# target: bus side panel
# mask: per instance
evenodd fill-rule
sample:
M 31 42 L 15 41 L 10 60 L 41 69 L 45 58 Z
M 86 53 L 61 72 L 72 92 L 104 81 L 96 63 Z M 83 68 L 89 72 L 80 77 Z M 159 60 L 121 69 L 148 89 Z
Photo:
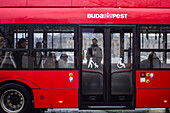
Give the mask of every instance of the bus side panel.
M 41 90 L 35 89 L 37 90 L 33 90 L 34 96 L 34 103 L 35 101 L 34 107 L 37 108 L 78 108 L 78 89 L 53 89 L 55 90 L 51 89 L 52 90 L 48 89 Z M 42 99 L 43 98 L 45 99 Z
M 117 3 L 117 7 L 160 7 L 160 0 L 118 0 Z
M 2 82 L 6 80 L 17 80 L 26 84 L 31 88 L 64 88 L 77 88 L 79 87 L 78 82 L 79 84 L 79 71 L 77 70 L 31 70 L 33 71 L 25 70 L 4 70 L 0 71 L 0 82 Z M 69 74 L 72 73 L 73 75 L 73 81 L 69 81 L 70 79 Z M 28 84 L 32 84 L 36 86 L 38 87 L 30 87 L 32 86 Z
M 139 70 L 141 71 L 136 71 L 136 107 L 145 108 L 145 107 L 149 108 L 155 108 L 159 107 L 160 108 L 165 108 L 170 107 L 170 87 L 169 83 L 170 77 L 170 71 L 164 71 L 154 70 L 150 71 L 146 70 Z
M 161 0 L 161 7 L 170 7 L 170 0 Z
M 169 90 L 165 89 L 137 89 L 136 92 L 136 107 L 139 108 L 169 108 L 170 106 L 170 88 Z
M 53 7 L 51 6 L 56 7 L 71 7 L 71 0 L 28 0 L 28 6 L 31 7 Z
M 25 83 L 26 85 L 26 82 L 32 83 L 33 84 L 40 88 L 52 88 L 52 76 L 56 73 L 57 75 L 57 71 L 46 71 L 40 70 L 42 71 L 37 71 L 31 70 L 33 71 L 25 70 L 3 70 L 1 71 L 0 72 L 0 80 L 6 79 L 11 80 L 17 79 L 18 80 L 22 80 L 21 82 Z M 33 88 L 32 86 L 31 88 Z M 29 86 L 30 88 L 30 85 Z
M 0 8 L 0 15 L 4 15 L 1 18 L 0 24 L 27 24 L 25 23 L 34 24 L 40 24 L 44 23 L 49 24 L 98 24 L 146 24 L 170 24 L 169 17 L 170 19 L 170 9 L 166 8 L 168 9 L 162 8 L 164 9 L 156 8 L 100 8 L 50 8 Z M 105 18 L 101 17 L 99 18 L 95 15 L 98 14 L 102 14 L 107 15 L 108 13 L 117 15 L 118 14 L 124 14 L 121 19 L 119 16 L 112 18 Z
M 26 7 L 26 5 L 27 7 L 26 0 L 16 0 L 18 1 L 12 0 L 1 0 L 0 3 L 0 7 Z
M 72 6 L 75 7 L 83 7 L 81 6 L 86 7 L 116 7 L 116 3 L 117 5 L 116 0 L 72 0 Z
M 154 71 L 156 70 L 151 71 L 147 71 L 143 70 L 144 71 L 136 71 L 136 88 L 170 88 L 170 83 L 169 85 L 170 81 L 169 81 L 170 79 L 170 71 Z M 145 77 L 141 77 L 142 72 L 143 73 L 145 74 Z M 150 83 L 146 83 L 147 79 L 149 82 Z M 148 78 L 146 74 L 150 74 L 148 76 Z M 142 81 L 142 79 L 145 79 L 145 81 Z

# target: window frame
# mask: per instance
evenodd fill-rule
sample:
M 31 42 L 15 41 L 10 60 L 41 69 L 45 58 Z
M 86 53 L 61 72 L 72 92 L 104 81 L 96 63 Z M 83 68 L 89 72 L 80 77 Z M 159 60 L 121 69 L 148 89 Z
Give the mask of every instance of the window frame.
M 74 52 L 74 68 L 33 68 L 33 67 L 28 65 L 28 68 L 0 68 L 0 70 L 77 70 L 78 68 L 77 64 L 78 58 L 78 52 L 77 44 L 78 45 L 77 39 L 78 35 L 77 31 L 78 33 L 77 27 L 76 25 L 62 24 L 1 24 L 0 26 L 5 27 L 3 28 L 8 27 L 22 27 L 20 26 L 28 28 L 27 29 L 28 37 L 27 41 L 28 39 L 28 48 L 14 48 L 16 47 L 10 48 L 0 48 L 0 52 L 7 51 L 11 52 L 20 51 L 28 52 L 28 53 L 40 51 L 48 52 L 52 51 L 59 52 Z M 71 33 L 74 33 L 74 48 L 71 49 L 67 48 L 69 49 L 65 49 L 59 48 L 60 49 L 54 48 L 55 49 L 49 48 L 51 49 L 46 48 L 38 49 L 34 48 L 34 33 L 38 33 L 33 31 L 35 26 L 56 26 L 54 27 L 59 26 L 68 26 L 73 27 L 73 30 L 75 30 Z M 14 34 L 15 33 L 17 32 L 13 32 L 13 36 Z M 14 43 L 13 41 L 13 45 L 14 47 Z M 23 33 L 25 33 L 24 31 Z
M 163 27 L 168 27 L 170 28 L 170 25 L 139 25 L 137 27 L 138 34 L 137 43 L 135 45 L 139 47 L 135 48 L 136 50 L 137 55 L 138 57 L 136 58 L 138 63 L 137 64 L 137 70 L 166 70 L 170 69 L 170 68 L 141 68 L 140 65 L 141 61 L 140 63 L 140 56 L 141 52 L 163 52 L 161 53 L 165 54 L 165 60 L 162 61 L 164 62 L 160 64 L 164 64 L 163 63 L 167 64 L 167 52 L 170 52 L 170 47 L 168 50 L 167 46 L 167 34 L 170 33 L 170 29 L 169 29 L 169 33 L 166 29 L 163 31 L 162 29 L 162 33 L 160 29 Z M 141 33 L 144 33 L 142 32 L 141 31 L 141 27 L 152 27 L 153 29 L 153 26 L 156 27 L 160 28 L 159 29 L 159 35 L 160 37 L 161 33 L 163 34 L 163 38 L 165 38 L 166 43 L 165 48 L 161 49 L 160 50 L 160 46 L 158 46 L 158 49 L 142 49 L 141 46 Z M 154 32 L 147 32 L 150 33 L 156 33 Z M 166 34 L 166 36 L 164 36 L 164 32 Z

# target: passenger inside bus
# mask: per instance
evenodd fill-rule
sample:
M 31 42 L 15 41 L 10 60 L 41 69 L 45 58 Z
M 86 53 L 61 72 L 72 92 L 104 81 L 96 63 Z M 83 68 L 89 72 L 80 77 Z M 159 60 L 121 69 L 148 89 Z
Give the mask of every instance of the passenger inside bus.
M 67 60 L 68 62 L 68 55 L 64 53 L 62 54 L 61 54 L 60 58 L 57 62 L 58 64 L 58 68 L 69 68 L 68 64 Z
M 4 37 L 0 36 L 0 49 L 5 48 L 6 47 L 5 42 L 5 41 Z M 2 63 L 3 57 L 5 54 L 2 50 L 0 53 L 0 65 Z
M 38 51 L 34 53 L 35 58 L 34 56 L 35 59 L 34 60 L 34 68 L 43 68 L 44 67 L 43 64 L 43 53 L 40 51 Z M 37 42 L 36 45 L 36 49 L 41 49 L 42 47 L 42 43 L 41 42 Z
M 56 63 L 55 65 L 56 61 L 56 58 L 55 53 L 52 52 L 51 51 L 46 59 L 44 66 L 44 68 L 56 68 Z
M 14 54 L 14 59 L 16 63 L 16 67 L 19 68 L 27 68 L 28 64 L 27 60 L 28 61 L 27 57 L 28 58 L 27 56 L 29 55 L 25 52 L 23 51 L 15 51 Z M 27 48 L 27 42 L 25 38 L 23 38 L 19 39 L 19 42 L 17 44 L 17 48 L 22 48 L 23 49 Z
M 102 49 L 98 46 L 97 42 L 98 44 L 98 40 L 95 38 L 92 39 L 92 43 L 91 47 L 88 48 L 87 53 L 87 64 L 89 64 L 91 60 L 97 65 L 97 67 L 101 68 L 99 67 L 101 67 L 102 53 Z
M 150 55 L 149 55 L 147 60 L 143 60 L 140 64 L 140 67 L 143 68 L 160 68 L 161 66 L 161 62 L 156 53 L 155 52 L 151 52 Z

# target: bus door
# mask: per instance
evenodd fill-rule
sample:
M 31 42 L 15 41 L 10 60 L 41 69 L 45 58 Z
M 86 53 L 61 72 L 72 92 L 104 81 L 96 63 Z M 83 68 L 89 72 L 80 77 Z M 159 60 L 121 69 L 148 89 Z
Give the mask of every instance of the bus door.
M 80 43 L 81 58 L 80 63 L 81 61 L 80 70 L 80 108 L 85 109 L 85 108 L 89 109 L 116 108 L 130 108 L 133 106 L 132 84 L 132 71 L 133 73 L 132 66 L 133 68 L 132 61 L 133 63 L 132 51 L 133 31 L 134 31 L 132 27 L 102 27 L 104 26 L 98 27 L 86 27 L 82 26 L 80 28 L 80 32 L 81 37 L 79 41 Z

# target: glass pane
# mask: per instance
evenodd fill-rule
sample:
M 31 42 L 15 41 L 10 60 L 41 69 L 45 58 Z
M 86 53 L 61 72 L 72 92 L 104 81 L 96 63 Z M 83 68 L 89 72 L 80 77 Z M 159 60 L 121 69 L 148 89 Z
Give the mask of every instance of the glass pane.
M 34 29 L 34 48 L 36 48 L 36 43 L 42 43 L 42 47 L 44 48 L 53 49 L 74 49 L 74 27 L 70 26 L 36 26 Z
M 48 47 L 51 48 L 68 48 L 73 49 L 74 47 L 74 33 L 49 33 L 47 34 L 48 38 L 47 36 L 48 39 L 47 44 L 48 42 Z
M 123 30 L 120 29 L 120 31 L 116 33 L 111 33 L 111 95 L 123 95 L 132 94 L 132 60 L 132 33 L 124 33 Z M 110 30 L 114 32 L 116 30 Z
M 111 60 L 112 64 L 116 64 L 117 62 L 118 60 L 119 62 L 120 56 L 120 33 L 115 33 L 111 34 L 112 39 L 111 42 Z M 113 69 L 114 67 L 117 68 L 115 66 L 112 66 Z
M 38 48 L 37 49 L 39 48 L 40 50 L 43 46 L 43 33 L 34 33 L 34 48 Z
M 129 43 L 126 42 L 125 44 L 125 41 L 122 39 L 120 37 L 120 33 L 112 33 L 111 36 L 112 40 L 111 41 L 111 61 L 112 71 L 123 69 L 131 69 L 132 64 L 131 66 L 133 60 L 132 59 L 132 49 L 129 44 Z M 128 52 L 124 52 L 124 49 L 122 49 L 123 41 L 124 41 L 124 47 L 128 49 L 125 50 Z M 121 64 L 124 64 L 122 65 L 120 65 L 120 64 L 121 61 Z M 124 37 L 124 39 L 126 38 L 128 37 Z M 132 47 L 132 44 L 131 45 Z
M 159 28 L 161 27 L 153 26 L 144 26 L 142 27 L 141 28 L 140 41 L 141 49 L 161 49 L 165 48 L 165 44 L 164 41 L 165 43 L 165 38 L 163 38 L 163 29 Z
M 17 66 L 16 62 L 14 58 L 13 52 L 5 51 L 0 51 L 0 68 L 8 69 L 9 68 L 17 68 Z
M 4 69 L 11 68 L 26 69 L 30 67 L 32 67 L 30 63 L 32 62 L 31 59 L 31 58 L 28 52 L 24 51 L 12 51 L 14 52 L 8 51 L 0 51 L 0 68 L 6 68 Z
M 122 72 L 116 73 L 116 72 L 114 73 L 113 71 L 111 78 L 112 82 L 111 83 L 111 94 L 114 95 L 123 95 L 132 94 L 132 83 L 131 85 L 132 81 L 132 72 L 130 71 L 126 71 L 128 72 Z
M 170 64 L 170 52 L 167 52 L 167 64 Z
M 29 56 L 28 52 L 20 51 L 15 51 L 14 53 L 13 51 L 14 58 L 16 65 L 17 68 L 29 68 L 28 63 L 28 61 L 31 62 L 29 59 L 30 56 Z
M 24 42 L 27 42 L 28 36 L 28 31 L 27 27 L 23 26 L 0 26 L 0 48 L 28 48 L 27 43 Z
M 103 63 L 104 58 L 103 51 L 104 51 L 103 44 L 103 29 L 99 28 L 84 28 L 83 30 L 82 37 L 83 35 L 82 58 L 82 72 L 83 70 L 82 77 L 82 90 L 83 95 L 99 95 L 103 94 Z
M 48 69 L 63 68 L 74 68 L 74 52 L 65 52 L 67 51 L 61 52 L 53 52 L 55 51 L 48 52 L 36 51 L 38 52 L 34 52 L 33 55 L 34 68 L 41 68 Z
M 162 68 L 162 66 L 164 54 L 163 52 L 140 52 L 140 68 L 146 69 L 147 68 Z
M 160 66 L 163 68 L 170 68 L 170 52 L 167 52 L 166 61 L 167 62 L 165 62 Z
M 167 48 L 170 49 L 170 33 L 167 33 Z
M 133 34 L 131 33 L 124 33 L 124 49 L 129 49 L 132 45 L 132 40 Z

